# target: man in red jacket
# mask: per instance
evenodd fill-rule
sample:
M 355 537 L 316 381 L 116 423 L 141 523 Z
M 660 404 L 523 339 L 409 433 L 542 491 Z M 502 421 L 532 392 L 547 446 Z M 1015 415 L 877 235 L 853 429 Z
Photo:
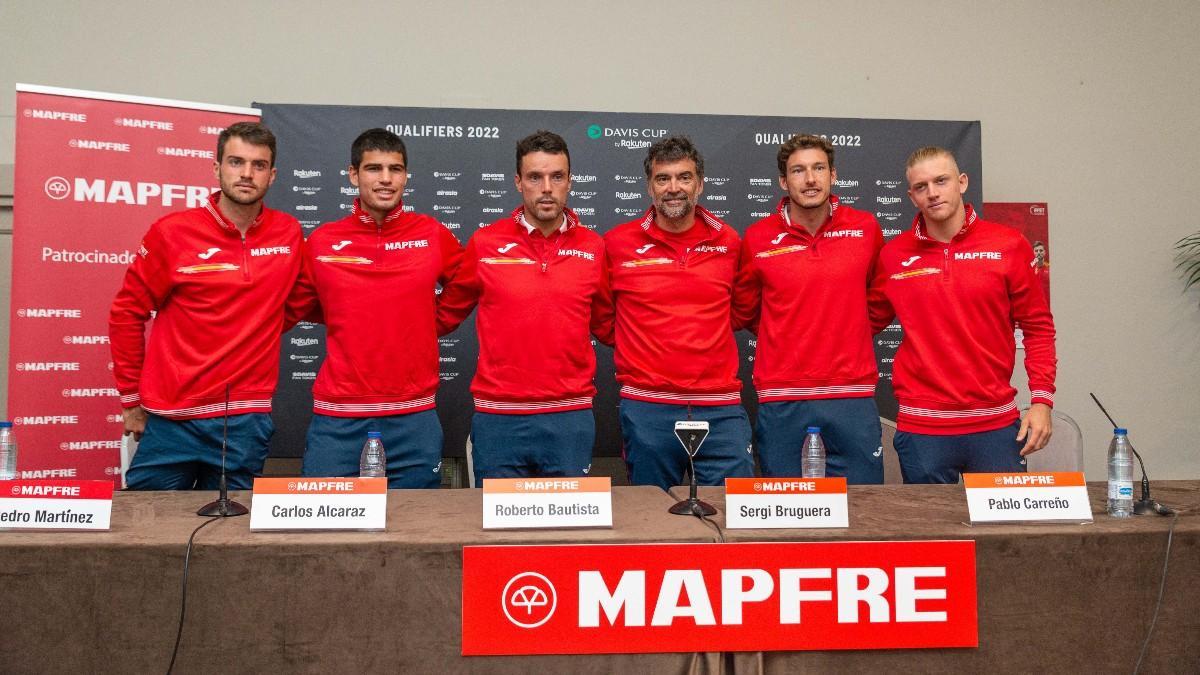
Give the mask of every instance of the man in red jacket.
M 781 145 L 777 157 L 780 187 L 787 192 L 775 213 L 751 225 L 744 238 L 734 304 L 735 325 L 758 325 L 754 380 L 760 402 L 756 435 L 761 470 L 765 476 L 800 476 L 803 439 L 808 427 L 819 427 L 827 449 L 827 475 L 847 478 L 850 483 L 883 483 L 880 417 L 873 396 L 878 377 L 867 310 L 867 291 L 884 238 L 874 215 L 841 204 L 830 191 L 837 178 L 832 145 L 823 137 L 797 134 Z
M 711 430 L 695 459 L 696 480 L 705 485 L 721 484 L 724 478 L 752 476 L 749 420 L 741 404 L 737 349 L 732 331 L 731 296 L 741 242 L 733 229 L 697 204 L 703 189 L 704 165 L 701 155 L 687 137 L 670 137 L 651 145 L 644 163 L 648 191 L 654 202 L 644 216 L 614 228 L 604 236 L 615 306 L 615 368 L 620 390 L 620 416 L 625 456 L 632 483 L 668 487 L 683 483 L 688 457 L 673 432 L 676 420 L 708 421 Z
M 480 351 L 476 374 L 471 387 L 476 406 L 471 429 L 473 469 L 477 488 L 484 478 L 536 476 L 581 476 L 589 473 L 595 434 L 592 400 L 594 395 L 595 353 L 589 334 L 594 331 L 603 337 L 611 331 L 611 305 L 601 237 L 582 225 L 566 204 L 571 185 L 570 158 L 566 142 L 557 134 L 540 130 L 517 143 L 515 185 L 524 201 L 511 215 L 477 231 L 469 241 L 462 265 L 439 299 L 439 335 L 453 331 L 478 304 L 476 323 Z
M 326 356 L 313 387 L 314 413 L 306 438 L 302 474 L 309 477 L 358 475 L 360 452 L 369 431 L 380 431 L 386 451 L 389 488 L 439 488 L 443 433 L 434 407 L 439 377 L 436 326 L 436 286 L 448 282 L 460 262 L 463 249 L 451 232 L 431 217 L 405 210 L 402 199 L 408 176 L 407 152 L 403 141 L 393 132 L 378 128 L 365 131 L 352 143 L 349 179 L 360 192 L 348 217 L 318 227 L 304 244 L 305 266 L 296 294 L 297 315 L 321 319 L 327 326 Z
M 274 427 L 269 416 L 277 376 L 284 304 L 299 272 L 302 232 L 294 218 L 263 206 L 264 197 L 275 178 L 275 136 L 258 122 L 238 122 L 219 134 L 214 172 L 220 187 L 203 207 L 170 214 L 151 225 L 111 307 L 110 339 L 114 373 L 122 402 L 125 432 L 142 441 L 125 477 L 129 489 L 216 489 L 220 472 L 224 417 L 228 412 L 228 487 L 247 490 L 263 466 Z M 153 312 L 157 312 L 147 345 L 144 329 Z
M 871 300 L 872 324 L 879 331 L 898 315 L 905 333 L 894 363 L 893 383 L 899 406 L 895 444 L 906 483 L 956 483 L 962 472 L 1024 472 L 1025 456 L 1044 447 L 1050 438 L 1056 367 L 1054 322 L 1031 265 L 1035 253 L 1025 238 L 1014 229 L 983 220 L 961 199 L 969 181 L 947 149 L 927 146 L 912 153 L 907 164 L 908 195 L 919 211 L 911 230 L 890 241 L 882 250 Z M 1014 323 L 1024 331 L 1025 362 L 1033 404 L 1021 421 L 1010 382 L 1015 360 Z

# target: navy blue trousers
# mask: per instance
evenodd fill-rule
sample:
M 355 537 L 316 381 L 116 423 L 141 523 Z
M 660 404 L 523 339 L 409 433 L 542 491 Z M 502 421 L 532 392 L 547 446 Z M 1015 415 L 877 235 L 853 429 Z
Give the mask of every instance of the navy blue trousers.
M 619 409 L 625 460 L 629 470 L 630 482 L 635 485 L 655 485 L 665 490 L 673 486 L 685 484 L 685 473 L 689 467 L 687 454 L 674 432 L 675 422 L 680 420 L 709 421 L 710 431 L 694 459 L 697 482 L 703 485 L 722 485 L 725 477 L 752 477 L 751 430 L 746 412 L 741 405 L 707 406 L 689 406 L 683 405 L 659 404 L 621 398 Z
M 756 430 L 756 443 L 762 475 L 769 477 L 801 477 L 801 453 L 808 426 L 820 427 L 827 454 L 826 475 L 830 477 L 845 477 L 850 484 L 883 484 L 884 476 L 881 436 L 882 430 L 877 407 L 872 397 L 769 402 L 760 404 Z
M 360 456 L 369 431 L 380 431 L 387 458 L 388 487 L 392 489 L 409 488 L 438 488 L 441 484 L 441 471 L 443 431 L 435 409 L 415 413 L 375 417 L 350 418 L 313 414 L 306 437 L 306 445 L 301 474 L 307 477 L 343 477 L 358 476 Z
M 141 441 L 126 473 L 127 488 L 131 490 L 218 490 L 221 468 L 221 451 L 225 419 L 221 417 L 200 419 L 173 420 L 150 413 Z M 250 413 L 229 416 L 225 466 L 228 487 L 233 490 L 251 490 L 254 477 L 261 475 L 268 452 L 268 445 L 275 428 L 269 413 Z
M 510 478 L 540 476 L 551 477 L 577 477 L 589 474 L 595 437 L 595 423 L 592 409 L 521 415 L 498 414 L 475 411 L 472 422 L 472 457 L 475 486 L 482 487 L 483 478 Z
M 1027 471 L 1026 459 L 1020 456 L 1021 442 L 1015 441 L 1021 422 L 1015 421 L 1010 425 L 991 431 L 949 436 L 920 434 L 898 431 L 894 441 L 905 483 L 958 483 L 961 473 L 1007 473 Z

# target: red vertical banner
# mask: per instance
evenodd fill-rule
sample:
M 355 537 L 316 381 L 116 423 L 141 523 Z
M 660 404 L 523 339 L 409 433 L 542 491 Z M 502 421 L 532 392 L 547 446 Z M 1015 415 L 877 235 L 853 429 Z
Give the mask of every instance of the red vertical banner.
M 258 118 L 257 110 L 17 84 L 8 414 L 15 426 L 20 448 L 18 470 L 21 478 L 117 479 L 122 422 L 108 343 L 108 310 L 141 238 L 152 222 L 169 212 L 200 205 L 217 185 L 213 169 L 218 134 L 233 122 Z
M 1031 264 L 1048 301 L 1050 297 L 1050 258 L 1048 228 L 1048 208 L 1046 203 L 1030 203 L 1026 202 L 1012 203 L 992 203 L 984 203 L 984 218 L 1019 230 L 1029 241 L 1034 250 L 1035 257 Z

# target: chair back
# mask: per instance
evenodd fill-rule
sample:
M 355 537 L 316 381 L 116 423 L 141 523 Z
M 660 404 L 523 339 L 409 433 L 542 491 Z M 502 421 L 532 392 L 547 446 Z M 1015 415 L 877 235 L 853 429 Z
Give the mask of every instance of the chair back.
M 1078 424 L 1067 414 L 1054 410 L 1052 414 L 1052 436 L 1047 446 L 1041 450 L 1028 456 L 1028 471 L 1033 472 L 1063 472 L 1083 470 L 1083 436 Z

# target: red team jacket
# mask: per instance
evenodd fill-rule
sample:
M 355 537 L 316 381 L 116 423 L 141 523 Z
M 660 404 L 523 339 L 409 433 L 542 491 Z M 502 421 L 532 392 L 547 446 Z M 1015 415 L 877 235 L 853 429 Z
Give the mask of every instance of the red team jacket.
M 839 204 L 837 196 L 831 196 L 829 217 L 813 236 L 804 227 L 790 225 L 785 214 L 791 200 L 784 196 L 775 213 L 752 224 L 745 234 L 734 297 L 735 326 L 758 324 L 758 336 L 753 378 L 760 402 L 863 397 L 872 397 L 878 376 L 867 309 L 867 292 L 883 240 L 881 230 L 873 215 Z
M 617 226 L 604 236 L 615 306 L 615 367 L 622 398 L 667 404 L 722 405 L 739 404 L 741 384 L 738 379 L 738 355 L 731 324 L 731 297 L 740 244 L 736 231 L 706 210 L 697 206 L 695 225 L 706 233 L 695 245 L 675 245 L 655 223 L 655 210 L 652 206 L 644 217 Z
M 1025 362 L 1033 403 L 1053 404 L 1056 371 L 1055 330 L 1050 310 L 1029 262 L 1033 259 L 1032 247 L 1017 230 L 979 219 L 968 204 L 965 227 L 947 244 L 928 237 L 923 219 L 919 213 L 912 228 L 889 242 L 881 251 L 871 306 L 873 328 L 879 330 L 898 315 L 905 333 L 894 363 L 894 390 L 899 401 L 898 430 L 924 434 L 951 435 L 997 430 L 1019 417 L 1014 398 L 1016 390 L 1009 384 L 1015 361 L 1014 323 L 1024 331 Z
M 269 413 L 278 375 L 280 335 L 284 319 L 284 304 L 300 269 L 302 237 L 300 226 L 293 217 L 265 207 L 244 237 L 219 211 L 217 191 L 203 207 L 172 213 L 155 222 L 144 237 L 111 308 L 109 330 L 114 374 L 123 407 L 143 406 L 148 412 L 177 419 L 218 417 L 225 413 L 226 385 L 229 390 L 228 408 L 231 413 Z M 145 337 L 145 324 L 157 310 L 148 342 Z
M 430 216 L 403 211 L 402 203 L 379 225 L 361 208 L 356 198 L 351 215 L 318 227 L 304 244 L 305 269 L 298 286 L 296 303 L 302 316 L 320 312 L 327 327 L 326 356 L 313 387 L 314 413 L 340 417 L 371 417 L 417 412 L 433 408 L 439 379 L 438 345 L 435 324 L 437 283 L 447 283 L 461 260 L 462 248 L 452 233 Z
M 478 303 L 477 328 L 480 348 L 476 374 L 471 386 L 476 411 L 503 414 L 527 414 L 587 409 L 592 407 L 596 361 L 590 331 L 602 335 L 611 331 L 611 304 L 604 261 L 604 242 L 598 234 L 581 226 L 575 214 L 567 208 L 565 228 L 546 239 L 538 232 L 530 233 L 522 221 L 524 207 L 519 207 L 509 216 L 479 230 L 470 238 L 462 265 L 439 299 L 438 334 L 453 332 Z

